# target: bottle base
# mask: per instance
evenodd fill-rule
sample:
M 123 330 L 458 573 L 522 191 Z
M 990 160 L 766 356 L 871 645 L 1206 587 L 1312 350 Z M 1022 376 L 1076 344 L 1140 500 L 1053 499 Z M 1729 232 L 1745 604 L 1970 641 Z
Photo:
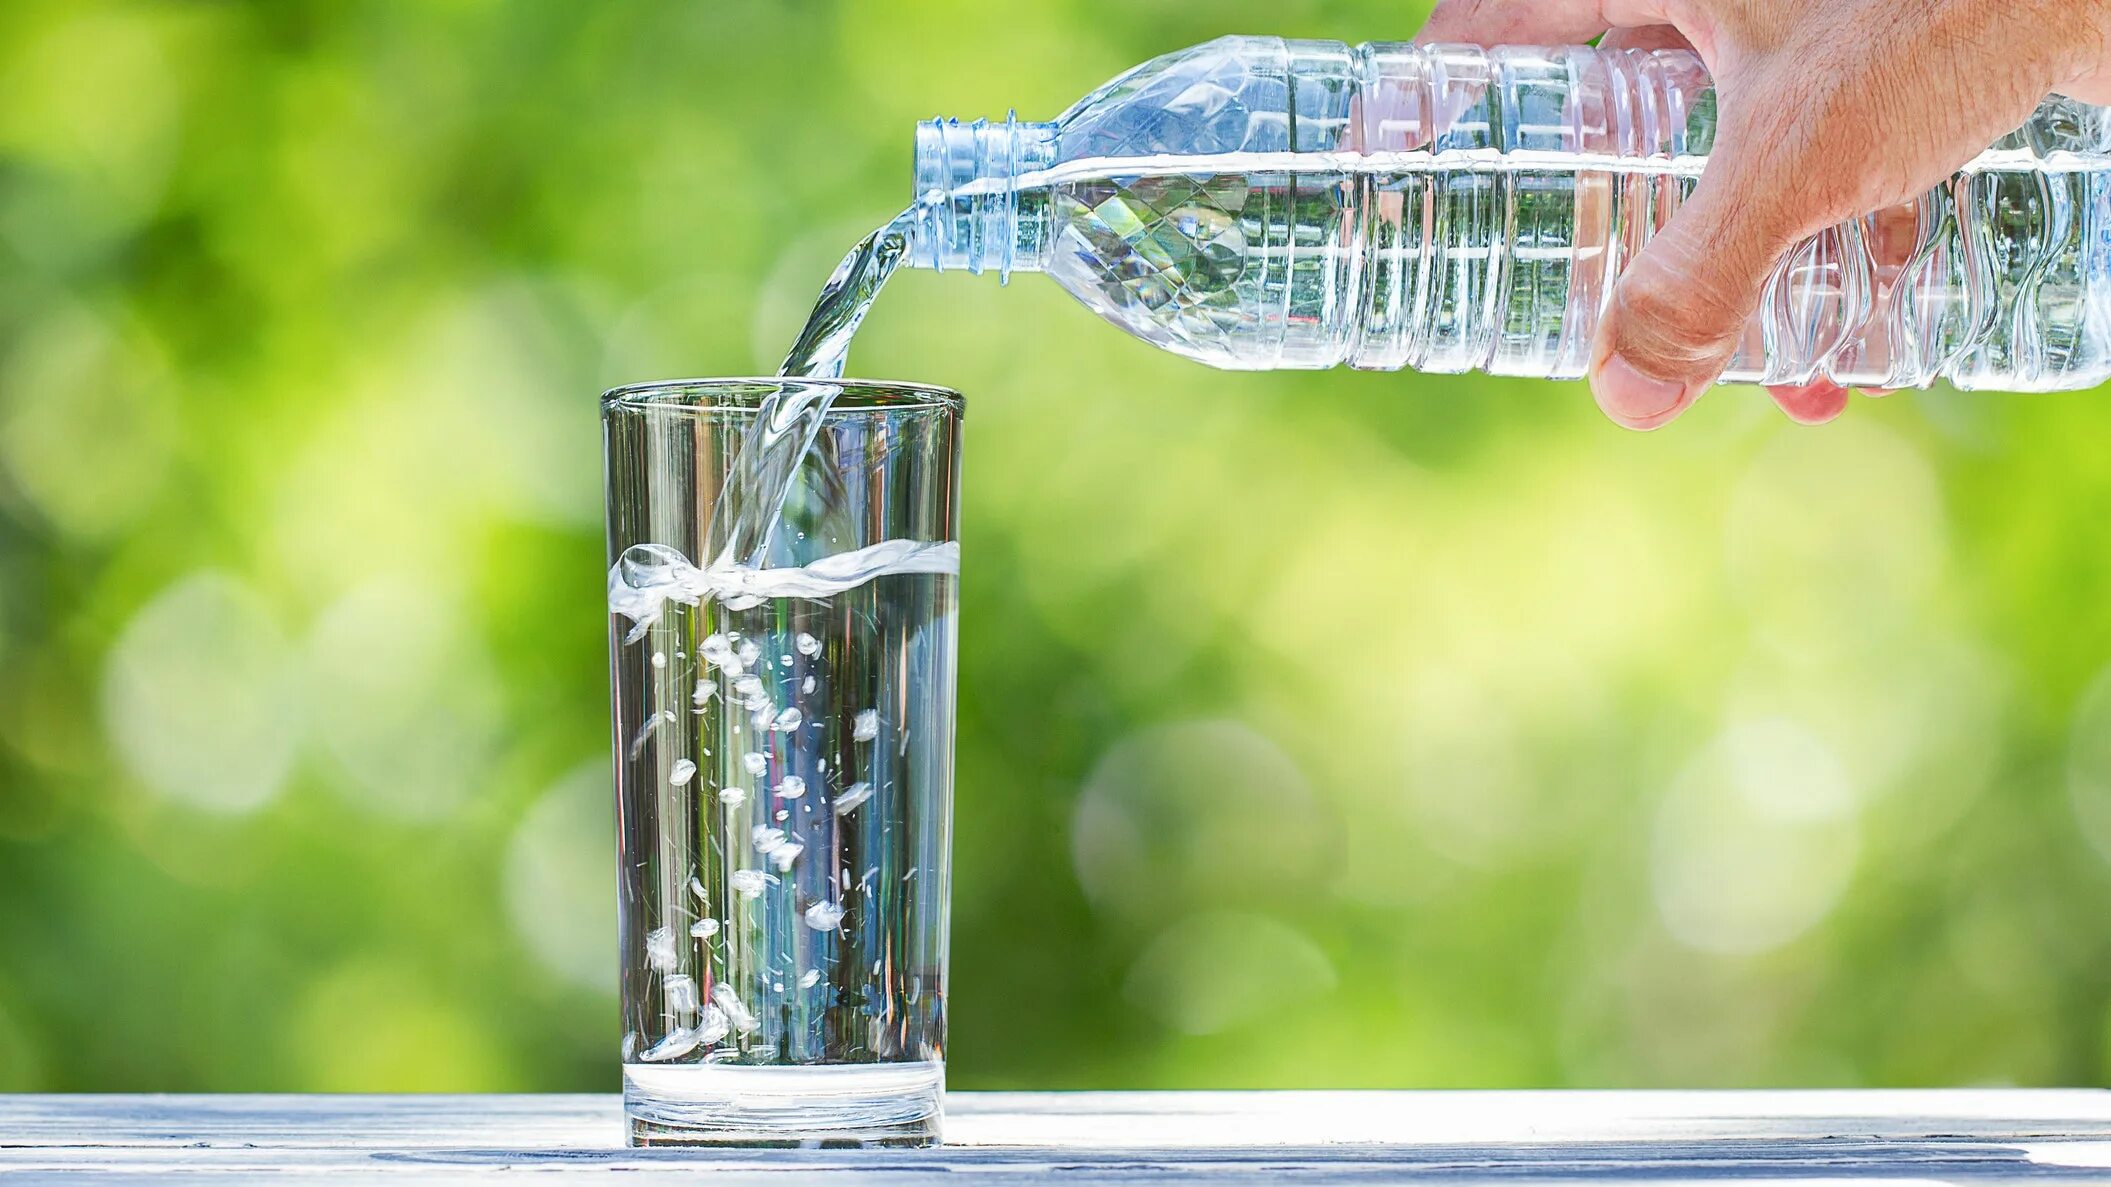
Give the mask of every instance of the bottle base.
M 714 1064 L 627 1064 L 624 1069 L 624 1099 L 630 1145 L 640 1147 L 705 1146 L 838 1148 L 931 1146 L 940 1141 L 944 1072 L 941 1060 L 896 1063 L 765 1066 Z

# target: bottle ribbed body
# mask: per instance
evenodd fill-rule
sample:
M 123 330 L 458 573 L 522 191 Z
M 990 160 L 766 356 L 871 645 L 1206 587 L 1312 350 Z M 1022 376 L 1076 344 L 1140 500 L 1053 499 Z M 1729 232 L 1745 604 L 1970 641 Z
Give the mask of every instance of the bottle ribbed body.
M 942 180 L 920 146 L 919 189 L 949 213 L 911 249 L 914 264 L 1045 271 L 1101 316 L 1157 346 L 1234 370 L 1336 365 L 1576 378 L 1586 368 L 1591 337 L 1621 270 L 1689 197 L 1713 143 L 1714 89 L 1697 58 L 1683 51 L 1454 47 L 1227 38 L 1149 62 L 1094 92 L 1052 125 L 1032 125 L 1030 152 L 971 126 L 927 124 L 918 141 L 955 147 Z M 2042 390 L 2089 386 L 2111 376 L 2111 111 L 2056 98 L 1957 175 L 1916 200 L 1829 229 L 1800 244 L 1773 276 L 1724 376 L 1733 380 L 1919 386 L 1944 377 L 1961 387 Z M 979 253 L 944 245 L 938 232 L 967 227 L 993 248 Z

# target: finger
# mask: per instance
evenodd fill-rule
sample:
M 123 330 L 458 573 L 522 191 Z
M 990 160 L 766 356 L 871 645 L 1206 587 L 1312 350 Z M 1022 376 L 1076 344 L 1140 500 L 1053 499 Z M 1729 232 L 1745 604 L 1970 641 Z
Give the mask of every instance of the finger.
M 1630 50 L 1645 51 L 1668 50 L 1690 50 L 1694 48 L 1690 40 L 1672 25 L 1650 25 L 1633 28 L 1614 28 L 1605 33 L 1599 41 L 1599 48 L 1609 50 Z
M 1423 44 L 1452 42 L 1481 45 L 1524 44 L 1555 45 L 1582 44 L 1613 28 L 1673 23 L 1662 0 L 1440 0 L 1415 40 Z
M 2055 88 L 2057 93 L 2093 105 L 2111 105 L 2111 70 L 2083 77 Z
M 1720 375 L 1761 297 L 1767 279 L 1789 248 L 1814 224 L 1824 221 L 1798 210 L 1795 188 L 1773 184 L 1774 169 L 1734 143 L 1719 142 L 1716 154 L 1688 200 L 1623 271 L 1595 334 L 1591 378 L 1595 399 L 1613 420 L 1633 428 L 1652 428 L 1669 421 Z
M 1808 384 L 1773 386 L 1766 389 L 1778 406 L 1796 423 L 1808 425 L 1823 424 L 1839 416 L 1846 408 L 1850 395 L 1849 390 L 1826 380 L 1818 380 Z
M 1922 203 L 1917 200 L 1884 207 L 1871 213 L 1865 221 L 1864 240 L 1874 262 L 1880 270 L 1894 276 L 1912 256 L 1919 244 L 1922 232 Z

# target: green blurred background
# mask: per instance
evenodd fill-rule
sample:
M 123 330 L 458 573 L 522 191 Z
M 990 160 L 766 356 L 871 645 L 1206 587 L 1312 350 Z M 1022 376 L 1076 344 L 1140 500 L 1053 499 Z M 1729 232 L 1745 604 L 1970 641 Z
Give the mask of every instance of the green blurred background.
M 2101 1083 L 2111 1079 L 2111 409 L 2099 392 L 2022 399 L 1932 392 L 1858 404 L 1828 429 L 1793 429 L 1753 390 L 1723 389 L 1669 432 L 1636 437 L 1600 421 L 1581 386 L 1407 374 L 1213 374 L 1101 326 L 1045 280 L 907 274 L 875 309 L 852 373 L 950 384 L 969 394 L 951 1071 L 956 1087 Z M 907 199 L 911 123 L 934 114 L 1048 116 L 1131 63 L 1229 31 L 1359 39 L 1410 35 L 1418 6 L 1367 0 L 564 3 L 12 3 L 0 8 L 0 1089 L 613 1089 L 617 1076 L 597 392 L 622 380 L 769 370 L 835 258 Z

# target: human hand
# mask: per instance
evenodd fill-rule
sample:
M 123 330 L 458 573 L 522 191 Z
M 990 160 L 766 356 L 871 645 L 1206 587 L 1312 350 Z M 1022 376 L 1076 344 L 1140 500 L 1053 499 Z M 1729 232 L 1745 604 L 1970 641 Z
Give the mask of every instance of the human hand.
M 1416 40 L 1476 44 L 1578 44 L 1603 36 L 1605 48 L 1690 47 L 1698 53 L 1716 82 L 1718 120 L 1708 165 L 1691 196 L 1623 271 L 1593 345 L 1590 384 L 1607 416 L 1631 429 L 1652 430 L 1676 418 L 1721 374 L 1776 265 L 1801 239 L 1840 222 L 1915 198 L 2026 120 L 2045 95 L 2057 91 L 2091 102 L 2111 104 L 2111 2 L 2081 0 L 1441 0 Z M 1843 411 L 1850 393 L 1825 381 L 1768 390 L 1784 411 L 1800 423 L 1822 423 Z

